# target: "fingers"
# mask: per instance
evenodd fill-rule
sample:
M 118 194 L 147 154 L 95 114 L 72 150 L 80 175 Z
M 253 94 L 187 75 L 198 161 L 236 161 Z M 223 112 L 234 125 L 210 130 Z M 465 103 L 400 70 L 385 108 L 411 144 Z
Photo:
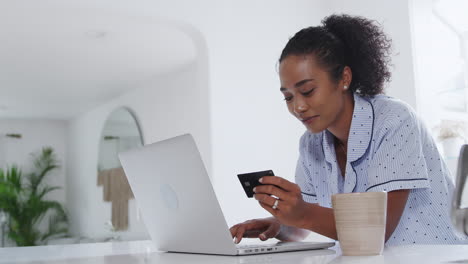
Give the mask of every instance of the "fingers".
M 260 185 L 254 188 L 254 192 L 257 194 L 262 194 L 273 195 L 281 199 L 282 200 L 288 200 L 289 198 L 289 193 L 281 189 L 276 186 L 272 185 Z
M 234 241 L 235 244 L 239 243 L 243 236 L 245 232 L 245 224 L 246 222 L 243 223 L 235 225 L 232 227 L 230 229 L 231 236 L 233 237 Z
M 246 231 L 245 225 L 243 225 L 238 228 L 236 236 L 234 238 L 234 244 L 235 242 L 237 244 L 241 242 L 243 235 L 244 237 L 245 229 Z
M 240 243 L 243 237 L 258 238 L 264 241 L 270 238 L 274 238 L 278 235 L 280 228 L 280 223 L 276 219 L 270 218 L 263 219 L 255 219 L 246 221 L 240 224 L 235 225 L 230 228 L 230 231 L 234 241 L 236 244 Z M 268 207 L 265 203 L 263 206 Z
M 246 238 L 257 238 L 262 232 L 262 230 L 246 230 L 244 233 L 243 237 Z
M 255 194 L 254 197 L 255 199 L 264 204 L 270 207 L 270 208 L 273 207 L 273 206 L 277 200 L 279 201 L 279 200 L 271 196 L 266 194 Z M 278 207 L 279 203 L 278 203 L 276 208 L 278 209 Z
M 291 182 L 283 178 L 276 176 L 265 176 L 261 178 L 261 183 L 267 185 L 275 185 L 286 191 L 293 192 L 300 192 L 300 188 L 298 185 Z
M 267 230 L 259 235 L 260 240 L 264 241 L 270 238 L 274 238 L 278 235 L 280 226 L 278 225 L 271 224 L 267 229 Z
M 235 225 L 230 228 L 230 231 L 231 235 L 234 239 L 234 243 L 238 244 L 242 239 L 244 237 L 251 237 L 256 238 L 261 233 L 265 230 L 266 227 L 258 220 L 250 220 L 244 222 L 240 224 Z
M 234 238 L 237 232 L 237 231 L 241 224 L 237 224 L 233 226 L 228 230 L 230 230 L 231 236 L 232 237 Z

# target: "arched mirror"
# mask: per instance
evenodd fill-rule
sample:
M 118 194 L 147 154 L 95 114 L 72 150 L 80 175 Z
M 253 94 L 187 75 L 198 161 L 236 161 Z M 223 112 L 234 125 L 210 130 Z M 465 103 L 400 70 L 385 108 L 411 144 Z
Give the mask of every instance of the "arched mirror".
M 103 128 L 100 141 L 99 152 L 98 171 L 121 167 L 118 157 L 118 153 L 124 151 L 143 146 L 143 140 L 139 125 L 135 116 L 128 108 L 122 107 L 112 112 L 107 119 Z
M 122 168 L 117 153 L 143 146 L 143 140 L 139 125 L 135 116 L 128 108 L 122 107 L 112 112 L 105 122 L 101 135 L 99 147 L 99 154 L 97 180 L 98 186 L 102 186 L 102 193 L 103 201 L 111 204 L 111 210 L 108 212 L 110 216 L 109 226 L 112 231 L 119 232 L 132 232 L 133 228 L 129 228 L 129 201 L 133 199 L 133 194 L 128 183 L 126 176 Z

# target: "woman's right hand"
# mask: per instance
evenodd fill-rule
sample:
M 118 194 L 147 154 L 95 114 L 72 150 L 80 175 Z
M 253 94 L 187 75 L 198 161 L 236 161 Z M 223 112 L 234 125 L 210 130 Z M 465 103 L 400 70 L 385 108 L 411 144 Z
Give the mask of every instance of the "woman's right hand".
M 263 241 L 264 241 L 270 238 L 275 238 L 279 234 L 281 225 L 277 219 L 270 217 L 272 218 L 257 219 L 249 220 L 239 224 L 234 225 L 230 229 L 231 234 L 234 239 L 234 243 L 238 244 L 242 239 L 243 237 L 252 238 L 258 238 Z

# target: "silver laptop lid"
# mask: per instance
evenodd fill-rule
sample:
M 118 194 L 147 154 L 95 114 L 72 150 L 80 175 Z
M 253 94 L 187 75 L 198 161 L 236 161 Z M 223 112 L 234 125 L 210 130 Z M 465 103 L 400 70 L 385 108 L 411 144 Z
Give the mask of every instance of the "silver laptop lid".
M 190 134 L 180 136 L 145 146 L 141 148 L 128 151 L 119 154 L 119 158 L 141 211 L 144 222 L 151 237 L 159 250 L 183 252 L 234 255 L 237 251 L 230 234 L 226 222 L 193 138 Z

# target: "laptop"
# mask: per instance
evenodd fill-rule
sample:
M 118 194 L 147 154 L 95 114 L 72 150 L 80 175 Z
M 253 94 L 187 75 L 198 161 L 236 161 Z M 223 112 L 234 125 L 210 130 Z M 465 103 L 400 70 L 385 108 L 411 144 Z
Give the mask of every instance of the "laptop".
M 324 249 L 334 246 L 335 242 L 281 242 L 273 244 L 266 242 L 255 245 L 236 245 L 233 241 L 210 180 L 193 137 L 189 133 L 135 149 L 120 153 L 119 157 L 125 173 L 140 209 L 148 231 L 158 250 L 172 252 L 195 253 L 225 255 L 244 255 L 315 249 Z

